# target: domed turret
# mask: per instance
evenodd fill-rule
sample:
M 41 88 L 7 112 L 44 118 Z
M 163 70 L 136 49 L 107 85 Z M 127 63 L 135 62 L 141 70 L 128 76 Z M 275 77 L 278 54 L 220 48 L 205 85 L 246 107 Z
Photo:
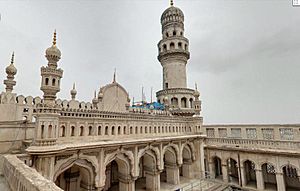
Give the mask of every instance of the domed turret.
M 6 67 L 6 72 L 8 76 L 15 76 L 17 72 L 17 70 L 14 65 L 13 62 L 14 64 L 14 54 L 13 52 L 10 65 Z
M 53 42 L 52 46 L 46 49 L 46 55 L 45 55 L 49 63 L 49 66 L 54 66 L 56 69 L 57 65 L 57 62 L 60 60 L 61 56 L 61 51 L 57 48 L 56 43 L 56 32 L 55 30 L 53 38 Z
M 72 100 L 75 100 L 77 92 L 76 87 L 75 89 L 75 84 L 74 82 L 72 90 L 70 92 Z
M 161 17 L 162 30 L 163 30 L 170 25 L 175 24 L 180 25 L 183 29 L 184 23 L 184 15 L 180 8 L 174 6 L 173 1 L 171 1 L 171 6 L 164 11 Z
M 16 84 L 16 81 L 14 81 L 14 76 L 16 75 L 17 71 L 17 70 L 14 65 L 14 53 L 12 53 L 12 56 L 10 65 L 6 67 L 6 71 L 5 69 L 7 75 L 7 79 L 3 81 L 6 86 L 6 92 L 12 92 L 13 88 Z

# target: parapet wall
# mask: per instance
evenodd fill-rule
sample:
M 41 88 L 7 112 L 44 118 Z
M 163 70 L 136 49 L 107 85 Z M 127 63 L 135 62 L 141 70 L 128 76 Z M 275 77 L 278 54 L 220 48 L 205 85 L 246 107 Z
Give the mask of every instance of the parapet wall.
M 48 180 L 38 173 L 35 169 L 31 168 L 24 163 L 14 155 L 7 155 L 3 157 L 4 162 L 3 169 L 3 173 L 9 186 L 12 191 L 62 191 L 62 189 L 61 189 L 55 185 L 52 181 Z

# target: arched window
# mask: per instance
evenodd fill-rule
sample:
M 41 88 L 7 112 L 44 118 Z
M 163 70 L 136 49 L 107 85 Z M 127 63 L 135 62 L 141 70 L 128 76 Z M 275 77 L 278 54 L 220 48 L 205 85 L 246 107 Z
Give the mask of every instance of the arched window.
M 187 44 L 185 44 L 185 45 L 185 49 L 187 52 L 188 48 Z
M 54 77 L 52 80 L 52 86 L 55 86 L 55 81 L 56 81 Z
M 113 125 L 111 131 L 112 131 L 111 134 L 114 135 L 115 135 L 115 127 Z
M 61 137 L 65 137 L 65 126 L 61 126 Z
M 172 97 L 174 98 L 171 98 L 171 105 L 174 107 L 178 106 L 178 99 L 176 97 Z
M 191 108 L 195 107 L 193 105 L 193 98 L 190 98 L 189 102 L 190 106 L 190 108 Z
M 135 130 L 135 134 L 138 134 L 138 127 L 136 125 Z
M 176 36 L 176 31 L 173 31 L 173 36 Z
M 166 51 L 167 49 L 167 45 L 165 43 L 163 46 L 163 51 Z
M 92 134 L 92 126 L 89 126 L 89 134 L 87 135 L 91 136 Z
M 175 48 L 175 45 L 172 41 L 170 44 L 170 48 L 171 50 Z
M 130 134 L 133 134 L 133 129 L 131 125 L 130 130 Z
M 169 36 L 168 32 L 165 33 L 166 37 L 170 37 Z
M 44 125 L 41 125 L 41 139 L 45 138 L 44 137 Z
M 122 127 L 118 126 L 118 135 L 122 134 L 121 133 L 121 128 Z
M 126 131 L 126 126 L 124 126 L 123 129 L 123 134 L 126 135 L 127 134 Z
M 145 129 L 145 133 L 148 133 L 148 129 L 146 125 Z
M 183 108 L 187 108 L 187 100 L 184 96 L 181 100 L 181 107 Z
M 84 128 L 82 125 L 80 128 L 80 136 L 83 136 Z
M 181 49 L 182 49 L 182 43 L 180 41 L 178 44 L 178 48 Z
M 74 136 L 75 134 L 75 127 L 73 125 L 71 128 L 71 136 Z
M 181 30 L 180 35 L 181 36 L 183 36 L 183 32 Z
M 105 135 L 108 135 L 108 126 L 106 126 L 105 129 Z
M 101 126 L 98 126 L 98 135 L 101 135 L 102 131 L 101 133 Z
M 49 83 L 49 78 L 45 78 L 45 85 L 48 85 Z
M 48 138 L 52 138 L 52 125 L 49 125 L 48 128 Z

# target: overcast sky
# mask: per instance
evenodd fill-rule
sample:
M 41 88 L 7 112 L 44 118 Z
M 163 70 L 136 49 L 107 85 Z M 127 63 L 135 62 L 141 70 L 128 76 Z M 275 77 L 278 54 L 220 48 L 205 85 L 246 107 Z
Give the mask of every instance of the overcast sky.
M 185 35 L 190 41 L 191 58 L 187 64 L 188 87 L 193 88 L 196 81 L 200 89 L 202 104 L 202 113 L 205 124 L 226 123 L 300 123 L 300 7 L 292 7 L 292 0 L 175 0 L 175 5 L 181 8 L 185 15 Z M 82 101 L 91 101 L 94 90 L 99 90 L 100 86 L 111 83 L 114 68 L 117 68 L 117 81 L 125 87 L 136 101 L 141 98 L 141 87 L 144 86 L 148 100 L 150 100 L 150 90 L 152 86 L 155 92 L 161 89 L 162 83 L 162 68 L 157 59 L 157 44 L 161 37 L 160 15 L 169 5 L 168 0 L 108 0 L 78 1 L 72 0 L 58 1 L 1 1 L 0 3 L 0 63 L 1 81 L 5 79 L 5 67 L 9 64 L 12 51 L 15 51 L 15 64 L 18 70 L 16 78 L 17 84 L 14 91 L 25 96 L 42 96 L 40 89 L 40 67 L 47 64 L 44 51 L 51 45 L 54 28 L 57 29 L 57 44 L 63 55 L 59 65 L 64 71 L 59 97 L 63 99 L 70 99 L 70 92 L 73 82 L 76 82 L 77 98 Z M 6 87 L 1 83 L 1 92 Z

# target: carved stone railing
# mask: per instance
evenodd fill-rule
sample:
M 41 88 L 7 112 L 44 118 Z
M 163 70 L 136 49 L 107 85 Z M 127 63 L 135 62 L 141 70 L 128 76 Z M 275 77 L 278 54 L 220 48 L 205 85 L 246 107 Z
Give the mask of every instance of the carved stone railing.
M 54 182 L 48 180 L 41 175 L 34 169 L 29 167 L 19 159 L 18 159 L 16 155 L 6 155 L 5 157 L 4 155 L 3 173 L 6 180 L 9 186 L 12 191 L 44 191 L 48 190 L 55 191 L 61 191 L 63 190 L 56 186 Z
M 222 147 L 227 146 L 238 148 L 236 147 L 245 148 L 251 148 L 255 149 L 264 148 L 275 149 L 294 150 L 300 150 L 300 141 L 290 141 L 270 140 L 262 140 L 246 139 L 226 138 L 207 138 L 206 141 L 206 145 L 209 146 L 218 146 Z

